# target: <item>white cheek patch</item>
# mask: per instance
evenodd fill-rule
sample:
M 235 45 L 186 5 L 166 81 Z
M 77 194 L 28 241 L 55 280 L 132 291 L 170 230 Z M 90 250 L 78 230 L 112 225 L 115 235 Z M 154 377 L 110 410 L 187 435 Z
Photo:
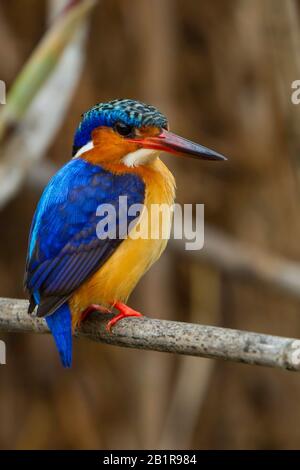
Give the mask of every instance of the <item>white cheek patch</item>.
M 73 159 L 77 158 L 83 154 L 84 153 L 88 151 L 93 149 L 94 147 L 93 141 L 89 141 L 89 142 L 79 149 L 75 155 L 74 155 Z
M 143 148 L 129 153 L 122 158 L 122 163 L 129 167 L 134 167 L 140 165 L 149 163 L 154 160 L 158 157 L 160 152 L 156 150 L 150 149 L 145 149 Z

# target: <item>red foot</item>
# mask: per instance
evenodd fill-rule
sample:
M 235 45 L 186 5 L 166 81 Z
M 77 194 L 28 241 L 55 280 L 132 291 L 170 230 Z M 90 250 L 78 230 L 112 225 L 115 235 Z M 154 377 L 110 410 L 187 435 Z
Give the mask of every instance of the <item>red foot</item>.
M 140 317 L 144 316 L 140 313 L 134 310 L 125 304 L 121 302 L 117 302 L 113 305 L 120 313 L 114 317 L 107 323 L 106 327 L 107 331 L 111 332 L 111 328 L 120 320 L 127 317 Z
M 84 321 L 87 317 L 88 315 L 94 311 L 98 311 L 103 314 L 110 314 L 111 312 L 109 309 L 100 305 L 94 304 L 92 304 L 84 310 L 81 314 L 80 322 Z

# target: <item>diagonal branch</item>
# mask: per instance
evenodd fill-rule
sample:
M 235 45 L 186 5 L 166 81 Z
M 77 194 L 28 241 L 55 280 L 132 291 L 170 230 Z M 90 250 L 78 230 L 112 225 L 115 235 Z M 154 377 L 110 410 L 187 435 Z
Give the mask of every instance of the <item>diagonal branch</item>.
M 78 3 L 70 13 L 63 18 L 54 22 L 53 28 L 47 33 L 46 37 L 38 47 L 39 53 L 34 53 L 25 69 L 21 74 L 9 95 L 7 104 L 3 107 L 0 116 L 0 141 L 2 131 L 7 130 L 11 124 L 18 124 L 17 131 L 8 137 L 0 153 L 0 210 L 17 193 L 36 162 L 42 158 L 63 120 L 80 77 L 85 58 L 85 47 L 87 35 L 87 16 L 95 2 L 94 0 L 85 0 Z M 40 68 L 39 79 L 34 81 L 31 75 L 35 75 L 35 70 Z M 55 61 L 52 55 L 53 41 L 60 44 L 55 49 Z M 64 22 L 71 23 L 65 31 Z M 30 88 L 26 85 L 28 81 L 32 84 Z M 48 43 L 53 34 L 55 38 Z M 45 66 L 50 61 L 51 67 Z M 59 28 L 55 25 L 59 22 Z
M 142 319 L 124 319 L 115 326 L 112 333 L 108 333 L 105 328 L 108 317 L 93 313 L 88 320 L 83 323 L 81 329 L 76 331 L 76 336 L 113 345 L 140 349 L 174 353 L 193 356 L 222 359 L 249 364 L 273 367 L 297 371 L 300 371 L 300 340 L 218 327 L 180 322 L 150 319 L 146 317 Z M 44 320 L 31 317 L 27 314 L 28 301 L 23 300 L 0 298 L 0 332 L 26 332 L 45 333 L 49 332 Z
M 0 140 L 4 137 L 9 128 L 14 127 L 20 123 L 30 104 L 40 89 L 55 69 L 64 50 L 94 5 L 95 0 L 86 0 L 78 2 L 71 2 L 68 7 L 53 23 L 35 49 L 15 81 L 8 95 L 7 103 L 0 114 Z M 58 87 L 57 92 L 57 99 L 61 98 L 61 91 Z

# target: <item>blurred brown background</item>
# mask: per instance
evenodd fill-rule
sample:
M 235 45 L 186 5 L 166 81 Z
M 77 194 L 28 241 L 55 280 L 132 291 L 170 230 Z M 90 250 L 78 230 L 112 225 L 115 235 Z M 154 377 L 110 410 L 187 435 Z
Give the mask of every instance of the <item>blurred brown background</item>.
M 164 158 L 175 173 L 178 188 L 177 201 L 183 203 L 204 203 L 206 224 L 261 249 L 296 263 L 300 261 L 299 191 L 300 135 L 299 108 L 291 103 L 291 82 L 300 78 L 298 37 L 300 15 L 299 2 L 292 0 L 135 0 L 99 0 L 90 18 L 85 64 L 77 89 L 62 125 L 43 160 L 59 166 L 70 158 L 73 134 L 82 113 L 95 103 L 121 97 L 136 98 L 158 106 L 169 118 L 173 130 L 229 156 L 226 165 Z M 51 337 L 47 336 L 0 334 L 7 344 L 7 366 L 0 366 L 0 448 L 19 449 L 65 448 L 69 449 L 112 448 L 288 449 L 300 447 L 300 375 L 284 371 L 105 346 L 82 340 L 74 342 L 74 364 L 71 371 L 62 369 Z M 292 295 L 260 280 L 249 279 L 182 252 L 179 257 L 170 247 L 139 285 L 130 301 L 132 306 L 154 317 L 211 324 L 294 337 L 300 337 L 299 295 Z M 0 212 L 0 296 L 24 298 L 22 283 L 29 225 L 42 189 L 32 179 L 26 181 L 19 192 Z M 10 86 L 47 28 L 47 2 L 39 0 L 0 0 L 0 78 Z M 34 175 L 38 175 L 40 163 L 36 163 Z

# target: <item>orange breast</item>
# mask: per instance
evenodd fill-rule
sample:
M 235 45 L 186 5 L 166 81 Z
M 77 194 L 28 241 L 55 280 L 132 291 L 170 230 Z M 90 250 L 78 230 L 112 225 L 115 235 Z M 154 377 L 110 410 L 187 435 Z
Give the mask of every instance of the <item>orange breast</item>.
M 70 302 L 74 327 L 78 323 L 82 311 L 92 304 L 97 304 L 108 306 L 113 302 L 118 301 L 126 302 L 130 294 L 141 277 L 160 256 L 165 249 L 168 239 L 164 238 L 171 228 L 172 213 L 171 208 L 174 201 L 175 189 L 175 182 L 172 174 L 159 158 L 150 164 L 135 168 L 134 171 L 142 177 L 145 183 L 145 198 L 144 209 L 138 223 L 129 235 L 119 246 L 113 254 L 100 269 L 85 282 L 73 295 Z M 157 205 L 154 211 L 151 210 L 154 204 L 159 205 L 164 205 L 164 212 L 159 212 Z M 144 238 L 138 237 L 142 233 Z M 153 233 L 156 238 L 152 238 Z M 164 227 L 164 233 L 161 232 Z

